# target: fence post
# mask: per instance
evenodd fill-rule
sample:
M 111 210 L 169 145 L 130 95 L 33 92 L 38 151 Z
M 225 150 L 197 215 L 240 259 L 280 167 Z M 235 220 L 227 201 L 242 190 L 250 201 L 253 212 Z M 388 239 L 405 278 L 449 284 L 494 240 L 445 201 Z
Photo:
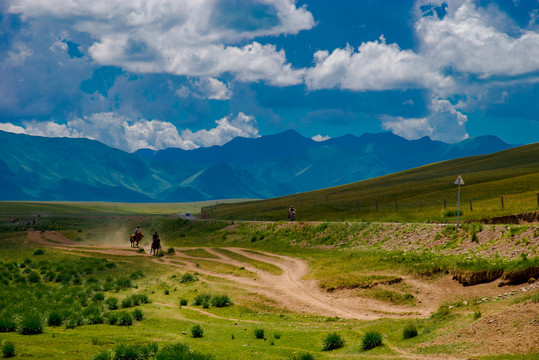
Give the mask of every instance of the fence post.
M 447 199 L 443 198 L 443 204 L 444 212 L 446 209 L 446 200 Z
M 501 208 L 504 209 L 504 200 L 502 195 L 501 198 Z
M 472 204 L 472 200 L 469 201 L 470 207 L 470 211 L 473 211 Z

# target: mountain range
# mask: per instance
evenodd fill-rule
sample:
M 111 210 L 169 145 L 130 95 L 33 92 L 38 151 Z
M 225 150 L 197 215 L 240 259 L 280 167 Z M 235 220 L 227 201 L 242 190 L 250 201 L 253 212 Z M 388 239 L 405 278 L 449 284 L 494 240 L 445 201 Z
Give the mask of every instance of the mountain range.
M 0 131 L 2 146 L 0 150 L 0 200 L 114 201 L 123 202 L 178 202 L 233 198 L 268 198 L 350 183 L 436 162 L 468 156 L 493 153 L 514 147 L 493 136 L 484 136 L 468 139 L 455 144 L 449 144 L 426 137 L 416 140 L 407 140 L 391 133 L 347 135 L 319 142 L 309 139 L 292 130 L 256 138 L 236 138 L 221 146 L 185 150 L 173 148 L 161 150 L 142 149 L 130 154 L 93 140 L 76 138 L 48 138 L 9 133 Z

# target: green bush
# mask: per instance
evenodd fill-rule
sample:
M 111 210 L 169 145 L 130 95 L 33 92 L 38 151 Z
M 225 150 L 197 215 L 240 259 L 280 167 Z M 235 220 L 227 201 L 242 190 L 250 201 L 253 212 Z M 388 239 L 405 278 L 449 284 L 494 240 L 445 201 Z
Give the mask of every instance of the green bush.
M 120 344 L 114 348 L 114 355 L 113 360 L 138 360 L 143 358 L 142 346 L 137 344 Z
M 265 332 L 263 328 L 256 328 L 254 331 L 254 335 L 256 339 L 262 339 L 264 338 L 264 334 Z
M 130 278 L 133 280 L 134 280 L 146 277 L 144 271 L 140 270 L 138 270 L 130 274 Z
M 473 315 L 473 320 L 476 320 L 480 318 L 481 316 L 481 312 L 477 311 L 475 311 Z
M 97 302 L 101 302 L 105 300 L 105 295 L 101 292 L 95 292 L 92 297 L 92 301 Z
M 382 345 L 382 336 L 380 333 L 376 332 L 368 332 L 363 336 L 362 341 L 362 349 L 365 350 L 369 350 Z
M 107 350 L 103 350 L 91 356 L 90 360 L 111 360 L 113 356 L 113 354 L 111 351 Z
M 127 297 L 122 300 L 121 305 L 122 308 L 128 308 L 133 306 L 132 298 L 131 297 Z
M 133 318 L 131 314 L 126 311 L 121 311 L 116 315 L 118 315 L 118 319 L 116 323 L 116 325 L 123 326 L 129 326 L 133 324 Z
M 36 256 L 45 254 L 45 251 L 42 249 L 38 249 L 34 251 L 33 255 L 35 255 Z
M 413 324 L 409 324 L 411 325 L 406 326 L 403 331 L 403 338 L 406 339 L 412 338 L 417 336 L 418 334 L 417 328 Z
M 82 325 L 84 320 L 82 314 L 78 312 L 74 312 L 74 313 L 69 314 L 65 320 L 64 325 L 66 329 L 73 329 L 77 327 Z
M 62 325 L 63 321 L 63 316 L 57 311 L 51 311 L 48 315 L 47 322 L 48 326 L 58 326 Z
M 6 342 L 2 344 L 2 349 L 3 357 L 6 358 L 14 357 L 15 355 L 15 345 L 11 342 Z
M 191 328 L 191 334 L 193 338 L 202 338 L 203 336 L 203 332 L 204 332 L 202 328 L 198 323 Z
M 276 332 L 274 334 L 274 338 L 276 339 L 280 339 L 281 338 L 281 334 Z
M 311 354 L 305 353 L 307 354 L 298 355 L 290 357 L 289 360 L 314 360 L 314 358 Z
M 142 310 L 138 309 L 136 309 L 132 311 L 132 315 L 134 320 L 136 321 L 140 321 L 143 320 L 143 314 Z
M 108 297 L 105 301 L 104 300 L 105 304 L 109 310 L 114 310 L 118 309 L 118 304 L 119 302 L 117 298 L 113 297 Z
M 216 295 L 212 297 L 210 302 L 212 306 L 219 307 L 225 307 L 233 305 L 233 304 L 231 300 L 228 295 Z
M 176 251 L 175 250 L 173 247 L 171 247 L 167 249 L 167 254 L 172 255 L 174 255 Z
M 156 356 L 154 360 L 171 360 L 175 359 L 188 360 L 212 360 L 215 358 L 210 355 L 206 355 L 196 352 L 191 351 L 188 345 L 180 343 L 175 344 L 167 345 L 162 348 Z
M 324 339 L 322 349 L 325 351 L 329 351 L 341 348 L 344 346 L 344 341 L 338 333 L 334 332 L 333 333 L 329 333 Z
M 188 300 L 186 299 L 180 299 L 180 306 L 187 306 L 188 302 Z
M 200 294 L 196 296 L 193 301 L 193 305 L 198 306 L 202 305 L 205 302 L 209 302 L 211 298 L 211 295 L 209 294 Z
M 29 335 L 42 334 L 44 327 L 44 319 L 36 310 L 28 309 L 20 318 L 18 326 L 18 332 L 23 335 Z
M 16 330 L 16 323 L 12 314 L 6 313 L 4 313 L 0 315 L 0 332 L 12 332 Z
M 198 279 L 197 277 L 189 273 L 186 273 L 182 275 L 179 280 L 180 283 L 187 283 L 197 281 Z
M 109 312 L 105 314 L 105 316 L 106 322 L 110 325 L 115 325 L 118 321 L 118 314 L 115 312 Z

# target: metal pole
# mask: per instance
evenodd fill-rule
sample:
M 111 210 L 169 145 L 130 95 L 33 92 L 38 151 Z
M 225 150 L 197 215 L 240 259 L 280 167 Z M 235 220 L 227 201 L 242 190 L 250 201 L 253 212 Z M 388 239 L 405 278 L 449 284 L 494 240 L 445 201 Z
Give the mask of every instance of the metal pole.
M 458 188 L 458 200 L 457 217 L 457 227 L 459 227 L 459 223 L 460 209 L 460 183 L 459 181 Z

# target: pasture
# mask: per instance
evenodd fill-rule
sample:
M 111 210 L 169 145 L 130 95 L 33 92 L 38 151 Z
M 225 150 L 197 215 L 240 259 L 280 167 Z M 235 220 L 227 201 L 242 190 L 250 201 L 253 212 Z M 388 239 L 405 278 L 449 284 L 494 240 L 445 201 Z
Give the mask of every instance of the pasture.
M 278 359 L 468 359 L 535 359 L 539 353 L 536 334 L 539 321 L 539 287 L 534 283 L 518 281 L 499 287 L 502 278 L 472 286 L 463 286 L 451 277 L 456 272 L 500 271 L 507 274 L 539 268 L 539 228 L 535 225 L 491 225 L 454 227 L 434 224 L 383 224 L 364 222 L 257 222 L 189 221 L 176 218 L 176 204 L 172 213 L 139 204 L 134 211 L 114 213 L 115 204 L 98 205 L 84 213 L 86 204 L 51 204 L 59 210 L 37 218 L 35 225 L 23 226 L 8 223 L 13 213 L 24 219 L 45 211 L 26 205 L 8 209 L 17 203 L 3 203 L 0 248 L 0 345 L 13 344 L 16 357 L 31 357 L 37 359 Z M 147 235 L 139 249 L 130 248 L 128 236 L 138 224 Z M 160 232 L 163 248 L 159 256 L 149 256 L 149 236 L 155 231 Z

